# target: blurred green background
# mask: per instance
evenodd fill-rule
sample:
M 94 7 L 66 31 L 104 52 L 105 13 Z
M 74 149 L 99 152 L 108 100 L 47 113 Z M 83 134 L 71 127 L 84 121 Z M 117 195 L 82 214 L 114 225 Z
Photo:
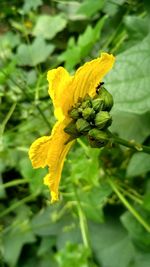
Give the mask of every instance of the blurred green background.
M 150 261 L 150 208 L 150 184 L 149 180 L 150 168 L 150 156 L 142 152 L 138 153 L 115 145 L 102 150 L 90 148 L 84 139 L 78 140 L 66 159 L 60 187 L 60 201 L 54 205 L 49 204 L 49 192 L 47 187 L 43 185 L 42 179 L 46 173 L 45 169 L 33 170 L 28 155 L 28 149 L 32 142 L 40 136 L 49 134 L 55 121 L 51 100 L 48 95 L 48 83 L 46 79 L 47 71 L 60 65 L 64 66 L 72 73 L 85 62 L 91 60 L 99 55 L 102 50 L 116 55 L 116 62 L 115 66 L 105 79 L 106 87 L 113 95 L 115 104 L 112 110 L 113 122 L 111 130 L 123 138 L 150 145 L 150 6 L 149 1 L 127 0 L 84 0 L 80 1 L 64 0 L 17 0 L 0 0 L 0 7 L 0 173 L 0 266 L 5 267 L 89 267 L 150 267 Z M 84 237 L 89 238 L 88 245 Z

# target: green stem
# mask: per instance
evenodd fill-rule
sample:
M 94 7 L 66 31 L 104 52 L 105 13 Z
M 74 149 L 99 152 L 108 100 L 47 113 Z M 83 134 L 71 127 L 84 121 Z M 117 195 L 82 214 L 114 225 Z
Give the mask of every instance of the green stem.
M 1 218 L 6 215 L 13 211 L 17 208 L 25 203 L 34 199 L 35 199 L 35 198 L 38 194 L 36 193 L 34 193 L 30 195 L 17 202 L 13 204 L 8 208 L 6 209 L 2 212 L 1 211 L 0 218 Z
M 127 37 L 127 36 L 126 32 L 123 32 L 122 35 L 119 40 L 113 48 L 112 48 L 110 52 L 113 54 L 116 53 L 116 52 L 122 44 Z
M 140 204 L 141 206 L 143 203 L 143 201 L 136 196 L 135 196 L 129 192 L 125 190 L 119 186 L 120 191 L 125 195 L 129 197 L 131 197 L 129 198 Z
M 81 207 L 82 206 L 78 204 L 77 209 L 78 207 L 78 212 L 80 224 L 80 227 L 82 235 L 83 242 L 86 248 L 87 247 L 90 251 L 91 249 L 89 238 L 88 230 L 87 221 L 85 216 Z
M 23 184 L 29 182 L 29 180 L 27 179 L 16 179 L 18 180 L 14 180 L 10 182 L 5 183 L 1 185 L 0 186 L 0 190 L 2 188 L 6 188 L 15 186 L 21 184 Z
M 74 188 L 74 190 L 77 202 L 77 207 L 79 219 L 79 222 L 82 236 L 83 242 L 86 248 L 88 248 L 88 251 L 89 249 L 91 255 L 92 255 L 92 251 L 90 241 L 89 235 L 88 226 L 85 214 L 84 213 L 79 199 L 78 195 L 76 191 L 76 188 Z
M 111 133 L 110 139 L 113 143 L 117 143 L 124 146 L 131 148 L 139 152 L 144 152 L 150 154 L 150 147 L 148 146 L 143 145 L 135 142 L 136 141 L 128 141 L 121 138 L 112 134 Z
M 84 150 L 87 157 L 88 156 L 89 158 L 90 154 L 89 151 L 89 147 L 79 138 L 77 138 L 77 141 Z
M 107 180 L 110 185 L 118 197 L 124 205 L 131 213 L 144 228 L 149 232 L 150 232 L 150 224 L 149 226 L 147 222 L 145 222 L 145 221 L 141 216 L 130 204 L 118 189 L 116 185 L 112 180 L 108 178 L 108 180 Z
M 0 127 L 0 135 L 2 136 L 5 130 L 6 125 L 13 113 L 16 107 L 16 103 L 17 102 L 13 103 L 8 112 L 2 123 Z

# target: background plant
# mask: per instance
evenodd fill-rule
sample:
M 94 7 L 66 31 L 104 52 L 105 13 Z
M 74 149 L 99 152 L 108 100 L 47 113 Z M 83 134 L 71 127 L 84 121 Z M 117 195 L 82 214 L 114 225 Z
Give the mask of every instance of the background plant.
M 30 144 L 38 137 L 49 133 L 55 121 L 53 114 L 53 108 L 47 92 L 48 84 L 46 78 L 47 70 L 63 64 L 72 74 L 79 65 L 98 56 L 101 51 L 113 53 L 117 58 L 115 67 L 105 80 L 106 88 L 112 93 L 115 103 L 111 113 L 113 120 L 111 131 L 128 140 L 132 140 L 148 146 L 150 142 L 149 136 L 150 130 L 150 57 L 149 44 L 150 40 L 149 25 L 149 14 L 150 10 L 148 1 L 128 0 L 107 0 L 59 1 L 41 0 L 7 1 L 1 0 L 0 5 L 0 119 L 0 192 L 1 204 L 0 221 L 1 235 L 0 250 L 1 266 L 22 267 L 37 265 L 39 267 L 55 266 L 66 267 L 74 265 L 78 267 L 88 266 L 117 267 L 149 267 L 150 261 L 150 236 L 149 232 L 150 210 L 149 176 L 150 168 L 150 156 L 142 152 L 138 152 L 115 145 L 102 149 L 91 149 L 83 138 L 78 140 L 66 160 L 60 189 L 61 193 L 61 201 L 53 206 L 49 206 L 49 193 L 47 187 L 42 185 L 42 178 L 45 174 L 45 170 L 33 170 L 27 154 Z

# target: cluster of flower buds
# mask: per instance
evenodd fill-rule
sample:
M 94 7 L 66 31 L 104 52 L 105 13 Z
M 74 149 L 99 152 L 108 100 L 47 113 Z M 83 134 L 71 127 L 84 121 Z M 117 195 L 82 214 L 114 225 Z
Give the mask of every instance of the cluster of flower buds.
M 89 142 L 92 147 L 101 147 L 105 145 L 108 141 L 108 140 L 107 128 L 111 125 L 112 121 L 112 118 L 109 112 L 111 109 L 113 105 L 113 99 L 111 94 L 103 87 L 103 83 L 100 83 L 96 89 L 97 93 L 95 97 L 91 98 L 88 94 L 84 99 L 79 99 L 79 102 L 69 111 L 69 115 L 72 120 L 65 128 L 64 131 L 70 135 L 70 139 L 68 141 L 72 140 L 79 137 L 79 136 L 84 135 L 88 136 L 88 138 Z

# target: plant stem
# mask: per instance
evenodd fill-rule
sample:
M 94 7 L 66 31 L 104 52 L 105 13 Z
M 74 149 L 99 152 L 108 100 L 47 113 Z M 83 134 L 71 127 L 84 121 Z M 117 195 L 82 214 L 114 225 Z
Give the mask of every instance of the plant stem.
M 124 205 L 132 214 L 143 227 L 149 232 L 150 232 L 150 224 L 149 226 L 147 222 L 145 222 L 145 221 L 141 216 L 130 204 L 118 189 L 116 185 L 112 180 L 113 179 L 108 178 L 108 180 L 107 180 L 110 185 L 114 191 L 116 193 L 118 197 Z
M 15 180 L 14 180 L 10 182 L 5 183 L 1 185 L 0 184 L 0 188 L 6 188 L 15 186 L 20 184 L 27 183 L 30 181 L 27 179 L 17 179 Z
M 90 155 L 89 147 L 79 138 L 77 138 L 77 141 L 84 150 L 87 157 L 91 156 Z
M 0 218 L 1 218 L 6 215 L 13 211 L 17 208 L 25 203 L 34 199 L 35 199 L 35 198 L 38 194 L 36 193 L 34 193 L 32 194 L 13 204 L 2 212 L 1 211 Z
M 136 196 L 125 190 L 119 186 L 119 190 L 122 191 L 123 194 L 129 197 L 131 197 L 129 198 L 140 204 L 141 206 L 143 203 L 142 199 L 140 199 Z
M 112 134 L 110 135 L 110 139 L 113 143 L 117 143 L 122 145 L 133 149 L 139 152 L 144 152 L 150 154 L 150 147 L 148 146 L 143 145 L 135 142 L 134 140 L 128 141 L 121 138 Z
M 77 209 L 78 207 L 78 212 L 80 224 L 80 227 L 82 235 L 83 242 L 85 246 L 86 247 L 90 250 L 91 250 L 88 231 L 87 221 L 85 216 L 81 207 L 82 206 L 78 204 Z
M 74 190 L 77 202 L 77 207 L 79 219 L 79 222 L 82 236 L 83 242 L 86 248 L 88 248 L 88 251 L 89 249 L 91 255 L 92 255 L 92 251 L 90 241 L 88 229 L 88 226 L 85 214 L 84 213 L 79 199 L 78 195 L 76 191 L 76 188 L 74 188 Z
M 2 136 L 4 132 L 6 125 L 13 113 L 16 107 L 16 103 L 17 102 L 13 103 L 8 112 L 2 123 L 0 127 L 0 135 Z

